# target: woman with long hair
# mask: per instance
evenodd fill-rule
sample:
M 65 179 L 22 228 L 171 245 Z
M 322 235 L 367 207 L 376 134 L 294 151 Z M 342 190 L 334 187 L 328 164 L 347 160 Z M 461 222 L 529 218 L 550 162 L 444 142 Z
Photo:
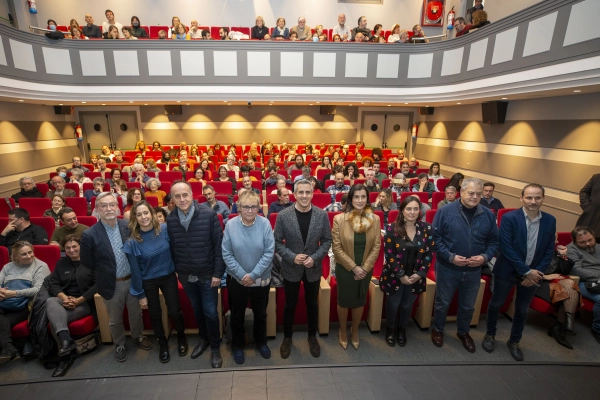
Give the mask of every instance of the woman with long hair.
M 331 161 L 331 157 L 328 155 L 324 155 L 322 160 L 321 165 L 317 166 L 315 170 L 315 176 L 317 176 L 318 171 L 322 169 L 331 170 L 333 169 L 333 165 Z
M 157 141 L 154 141 L 152 145 L 152 151 L 161 151 L 162 153 L 163 149 L 161 143 Z
M 458 190 L 456 191 L 460 191 L 462 184 L 463 181 L 465 177 L 462 173 L 455 173 L 450 179 L 449 183 L 445 186 L 452 186 Z
M 434 249 L 433 232 L 431 225 L 426 222 L 422 222 L 420 217 L 421 209 L 421 202 L 417 196 L 408 196 L 401 202 L 399 212 L 395 222 L 385 227 L 384 244 L 384 265 L 380 279 L 380 289 L 385 293 L 386 319 L 387 328 L 385 339 L 387 344 L 393 347 L 396 343 L 400 346 L 406 346 L 406 326 L 411 314 L 414 302 L 419 294 L 426 290 L 426 276 L 432 261 L 432 254 Z
M 391 210 L 397 210 L 397 204 L 393 200 L 393 196 L 391 188 L 387 188 L 380 191 L 378 195 L 376 201 L 372 204 L 374 211 L 382 211 L 384 216 L 384 226 L 388 225 L 388 215 Z
M 235 181 L 234 179 L 229 177 L 228 174 L 227 168 L 224 165 L 220 166 L 218 171 L 219 175 L 216 181 L 220 181 L 224 182 L 226 181 L 231 183 L 232 187 L 232 195 L 234 195 L 237 186 Z
M 170 244 L 166 224 L 160 224 L 155 211 L 147 201 L 141 201 L 134 205 L 131 211 L 133 215 L 129 223 L 131 238 L 123 245 L 123 251 L 127 256 L 131 269 L 131 282 L 130 291 L 131 295 L 137 297 L 141 308 L 149 311 L 150 319 L 160 346 L 159 359 L 161 363 L 167 363 L 170 359 L 169 349 L 162 321 L 162 313 L 159 292 L 161 292 L 168 310 L 168 314 L 175 327 L 178 339 L 178 356 L 185 356 L 189 350 L 185 334 L 184 319 L 179 302 L 178 282 L 173 261 L 171 255 Z
M 437 188 L 437 180 L 445 177 L 441 174 L 441 170 L 440 165 L 438 162 L 433 162 L 430 166 L 428 173 L 428 178 L 434 180 L 434 182 L 433 182 L 436 187 L 436 191 L 440 191 Z
M 127 200 L 126 205 L 124 209 L 124 214 L 123 218 L 126 220 L 130 220 L 130 212 L 134 205 L 141 201 L 145 200 L 145 196 L 141 189 L 135 187 L 129 189 L 127 193 Z
M 141 140 L 137 142 L 134 150 L 137 151 L 143 155 L 141 156 L 145 156 L 146 150 L 146 146 L 144 141 L 142 140 Z
M 349 179 L 350 181 L 350 185 L 353 185 L 355 179 L 364 179 L 364 175 L 360 173 L 360 171 L 357 166 L 355 162 L 349 162 L 344 168 L 344 173 L 345 179 Z
M 203 170 L 204 174 L 204 180 L 212 180 L 212 173 L 210 169 L 211 169 L 212 161 L 206 158 L 203 158 L 198 166 Z
M 338 284 L 337 312 L 340 324 L 339 343 L 345 350 L 348 344 L 347 329 L 348 308 L 352 310 L 351 344 L 357 350 L 359 346 L 358 329 L 362 316 L 373 268 L 381 247 L 380 222 L 379 217 L 374 213 L 369 201 L 369 194 L 366 187 L 360 183 L 352 186 L 348 194 L 348 201 L 345 212 L 334 217 L 332 233 L 333 242 L 332 248 L 336 261 L 336 277 Z
M 205 173 L 204 169 L 200 166 L 201 167 L 196 168 L 194 172 L 194 177 L 189 179 L 188 178 L 188 182 L 201 182 L 204 187 L 206 185 L 206 181 L 204 178 Z

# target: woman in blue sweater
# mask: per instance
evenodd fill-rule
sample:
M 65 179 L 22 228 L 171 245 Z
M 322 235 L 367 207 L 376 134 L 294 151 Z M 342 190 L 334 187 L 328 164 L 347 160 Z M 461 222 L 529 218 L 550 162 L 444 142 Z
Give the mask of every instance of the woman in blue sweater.
M 147 201 L 143 200 L 132 206 L 129 226 L 131 233 L 131 237 L 125 244 L 123 250 L 127 255 L 131 270 L 131 282 L 130 293 L 138 298 L 141 309 L 148 309 L 153 327 L 160 346 L 159 361 L 165 363 L 171 360 L 162 320 L 162 313 L 159 296 L 159 289 L 162 293 L 168 310 L 169 316 L 174 323 L 178 338 L 178 350 L 179 356 L 185 356 L 188 351 L 188 346 L 184 331 L 184 320 L 179 301 L 178 286 L 174 265 L 171 255 L 169 240 L 165 224 L 159 224 L 155 211 Z
M 245 359 L 243 350 L 245 337 L 244 322 L 246 306 L 250 300 L 251 306 L 254 316 L 254 338 L 258 349 L 262 357 L 266 359 L 270 358 L 271 352 L 267 344 L 266 324 L 267 318 L 267 308 L 270 285 L 271 273 L 275 244 L 273 231 L 267 218 L 257 216 L 260 205 L 259 196 L 251 191 L 245 191 L 240 195 L 237 205 L 242 214 L 230 220 L 226 226 L 222 243 L 222 251 L 223 259 L 226 265 L 228 295 L 231 312 L 232 346 L 234 361 L 239 364 L 244 363 Z

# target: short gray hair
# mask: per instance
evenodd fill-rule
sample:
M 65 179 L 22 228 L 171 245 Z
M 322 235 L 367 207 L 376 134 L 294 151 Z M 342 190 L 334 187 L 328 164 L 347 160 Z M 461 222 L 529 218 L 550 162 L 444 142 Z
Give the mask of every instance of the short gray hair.
M 394 175 L 394 179 L 406 179 L 404 175 L 405 174 L 399 173 L 397 173 Z
M 110 192 L 102 192 L 96 196 L 96 200 L 95 207 L 98 208 L 99 206 L 99 201 L 105 197 L 109 196 L 109 195 L 114 197 L 112 193 Z
M 302 173 L 311 173 L 311 167 L 309 166 L 306 166 L 302 167 Z
M 82 169 L 78 168 L 74 168 L 70 170 L 72 175 L 77 175 L 79 177 L 83 177 L 84 175 L 84 171 Z
M 446 186 L 444 191 L 452 191 L 456 192 L 456 188 L 453 186 Z
M 161 187 L 161 183 L 158 179 L 154 178 L 149 178 L 151 179 L 148 179 L 145 185 L 148 187 L 150 186 L 152 182 L 156 182 L 159 188 Z
M 96 183 L 102 183 L 104 186 L 105 180 L 101 177 L 96 177 L 95 179 L 94 177 L 93 184 L 96 185 Z
M 482 188 L 483 190 L 483 181 L 477 178 L 467 178 L 463 180 L 461 187 L 461 191 L 463 191 L 467 189 L 468 185 L 472 183 L 473 184 Z
M 21 177 L 19 180 L 19 186 L 22 186 L 24 181 L 27 180 L 31 180 L 34 184 L 34 180 L 30 177 L 26 176 L 25 177 Z
M 297 190 L 299 185 L 306 185 L 310 186 L 312 192 L 313 190 L 312 184 L 309 180 L 305 179 L 299 179 L 295 184 L 294 192 Z

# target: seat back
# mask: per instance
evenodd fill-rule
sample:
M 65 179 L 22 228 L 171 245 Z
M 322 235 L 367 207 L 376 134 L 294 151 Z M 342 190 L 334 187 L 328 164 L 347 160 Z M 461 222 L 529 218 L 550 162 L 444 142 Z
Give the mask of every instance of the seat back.
M 445 198 L 445 193 L 443 192 L 434 192 L 432 195 L 432 209 L 435 210 L 438 208 L 438 204 L 439 202 L 444 200 Z
M 311 203 L 317 207 L 323 209 L 329 205 L 331 204 L 331 195 L 328 193 L 315 193 L 317 194 L 313 194 L 313 199 L 312 197 Z
M 78 217 L 83 216 L 87 216 L 88 214 L 88 205 L 86 199 L 82 197 L 67 197 L 66 200 L 66 206 L 71 207 Z
M 47 183 L 35 183 L 36 187 L 43 195 L 45 197 L 47 192 L 50 190 Z
M 7 264 L 10 262 L 8 250 L 6 247 L 2 246 L 0 246 L 0 270 Z
M 12 209 L 16 208 L 16 204 L 13 198 L 0 198 L 0 216 L 1 218 L 8 217 L 8 212 Z
M 52 217 L 31 217 L 30 220 L 31 223 L 40 226 L 46 230 L 48 236 L 48 240 L 51 238 L 54 231 L 56 227 L 56 223 Z
M 426 222 L 429 222 L 427 223 L 432 224 L 437 210 L 430 210 L 426 212 Z
M 39 217 L 43 216 L 44 212 L 52 207 L 52 203 L 50 199 L 46 198 L 25 198 L 20 199 L 19 203 L 19 207 L 24 209 L 29 212 L 30 217 Z
M 515 208 L 504 208 L 498 210 L 497 220 L 497 224 L 500 229 L 501 220 L 504 215 L 509 212 L 515 210 Z
M 78 184 L 77 183 L 73 183 L 69 182 L 71 183 L 66 183 L 65 186 L 66 189 L 70 189 L 74 191 L 76 194 L 76 196 L 79 196 L 80 190 L 80 188 Z
M 269 219 L 272 229 L 275 229 L 276 222 L 278 213 L 273 213 L 269 215 Z
M 422 203 L 428 203 L 429 197 L 427 192 L 405 192 L 401 194 L 400 202 L 401 201 L 402 202 L 406 197 L 413 196 L 418 197 Z
M 440 192 L 444 192 L 446 187 L 450 181 L 450 179 L 448 178 L 441 178 L 437 180 L 436 185 L 437 188 Z M 458 192 L 460 189 L 460 188 L 456 188 Z
M 92 216 L 77 216 L 78 223 L 86 226 L 90 227 L 97 223 L 98 221 L 96 217 Z
M 159 172 L 158 177 L 159 181 L 164 182 L 171 182 L 171 183 L 177 180 L 181 180 L 182 178 L 182 173 L 177 171 L 173 172 L 171 171 L 169 172 Z
M 54 271 L 57 261 L 61 258 L 60 249 L 58 246 L 50 245 L 34 245 L 33 247 L 35 257 L 39 259 L 47 264 L 51 272 Z
M 211 181 L 206 184 L 210 184 L 214 189 L 217 194 L 231 195 L 232 191 L 232 186 L 231 182 L 225 181 Z

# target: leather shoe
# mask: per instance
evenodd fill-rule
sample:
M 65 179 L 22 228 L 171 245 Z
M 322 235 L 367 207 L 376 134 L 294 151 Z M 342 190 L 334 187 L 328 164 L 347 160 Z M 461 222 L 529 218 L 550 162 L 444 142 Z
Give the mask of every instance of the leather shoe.
M 406 345 L 407 341 L 406 334 L 406 330 L 403 328 L 397 328 L 396 333 L 396 341 L 399 346 L 403 347 Z
M 591 332 L 597 342 L 600 343 L 600 332 L 592 330 Z
M 392 328 L 387 327 L 386 331 L 385 340 L 388 346 L 393 347 L 395 346 L 395 330 Z
M 208 341 L 204 340 L 198 344 L 193 350 L 191 356 L 192 360 L 197 358 L 208 348 L 210 344 Z
M 321 352 L 319 343 L 316 337 L 314 336 L 308 336 L 308 340 L 309 348 L 310 352 L 313 357 L 319 357 Z
M 188 351 L 188 345 L 187 340 L 185 334 L 181 333 L 183 334 L 178 334 L 178 355 L 181 357 L 187 355 Z
M 508 342 L 507 340 L 507 345 L 510 351 L 511 356 L 512 356 L 515 361 L 523 361 L 524 357 L 522 352 L 519 347 L 519 343 L 514 343 L 509 340 Z
M 465 349 L 471 353 L 474 353 L 476 350 L 476 348 L 473 340 L 468 333 L 464 335 L 461 335 L 457 333 L 457 336 L 461 341 Z
M 444 339 L 443 338 L 443 332 L 437 331 L 436 329 L 432 328 L 431 338 L 433 343 L 436 347 L 442 347 Z
M 74 361 L 75 357 L 70 357 L 65 361 L 61 361 L 53 372 L 52 377 L 60 377 L 65 376 L 69 369 L 72 365 Z
M 573 346 L 567 341 L 564 330 L 563 325 L 557 322 L 555 325 L 548 330 L 548 336 L 553 337 L 556 341 L 560 345 L 573 350 Z
M 284 338 L 280 348 L 280 354 L 282 358 L 282 359 L 286 359 L 290 356 L 291 350 L 292 338 Z
M 168 344 L 167 339 L 164 337 L 158 339 L 159 343 L 159 361 L 162 363 L 166 363 L 170 361 L 170 357 Z
M 223 360 L 220 353 L 220 349 L 216 348 L 218 349 L 212 349 L 211 352 L 211 364 L 212 368 L 221 368 L 222 366 Z
M 494 350 L 495 346 L 495 336 L 491 335 L 485 335 L 483 340 L 482 343 L 482 347 L 486 352 L 490 353 Z
M 77 346 L 76 342 L 72 339 L 68 340 L 66 340 L 62 341 L 62 346 L 60 350 L 58 352 L 58 356 L 61 357 L 65 356 L 71 353 Z
M 12 343 L 8 343 L 3 346 L 2 351 L 0 354 L 0 364 L 17 359 L 20 357 L 19 353 Z

